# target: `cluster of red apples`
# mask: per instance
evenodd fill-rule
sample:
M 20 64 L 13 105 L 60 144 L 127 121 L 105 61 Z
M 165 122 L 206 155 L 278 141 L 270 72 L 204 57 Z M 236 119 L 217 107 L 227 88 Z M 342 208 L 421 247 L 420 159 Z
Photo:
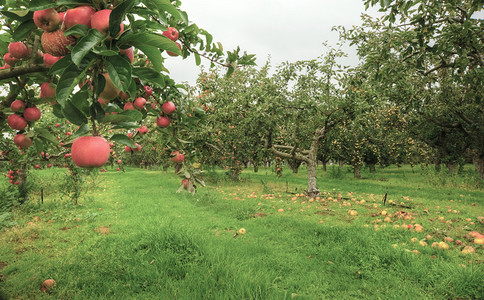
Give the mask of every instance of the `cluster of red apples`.
M 7 118 L 7 122 L 10 127 L 15 130 L 19 131 L 14 138 L 14 142 L 18 147 L 23 148 L 29 148 L 32 144 L 32 139 L 26 135 L 22 133 L 28 127 L 29 123 L 37 121 L 41 118 L 41 111 L 37 107 L 33 106 L 27 107 L 23 101 L 19 100 L 14 100 L 11 105 L 11 109 L 14 113 Z
M 9 183 L 13 184 L 14 185 L 19 185 L 19 181 L 17 179 L 22 170 L 19 169 L 15 171 L 14 170 L 10 170 L 8 173 L 7 177 L 9 178 Z
M 44 65 L 49 68 L 70 52 L 68 47 L 76 44 L 78 38 L 72 35 L 65 36 L 66 30 L 76 25 L 84 25 L 91 29 L 96 29 L 107 37 L 109 33 L 109 19 L 112 9 L 103 9 L 98 11 L 92 6 L 83 5 L 63 11 L 53 8 L 35 11 L 33 15 L 34 24 L 43 31 L 41 38 L 42 51 L 37 54 L 42 57 Z M 74 163 L 80 167 L 101 167 L 109 160 L 110 150 L 108 141 L 101 136 L 85 136 L 76 139 L 72 145 L 71 152 Z M 8 125 L 13 129 L 21 131 L 14 138 L 15 144 L 22 148 L 28 148 L 32 143 L 32 139 L 22 133 L 30 122 L 38 120 L 41 115 L 40 110 L 34 106 L 30 107 L 20 100 L 15 100 L 10 107 L 14 113 L 8 117 Z M 143 110 L 148 103 L 147 99 L 152 96 L 152 89 L 148 86 L 143 87 L 146 97 L 138 97 L 133 102 L 129 101 L 129 95 L 120 91 L 112 82 L 107 72 L 101 74 L 105 77 L 105 88 L 99 95 L 98 102 L 104 105 L 117 98 L 125 102 L 124 110 L 136 109 Z M 9 52 L 4 55 L 5 66 L 0 69 L 8 68 L 28 59 L 32 55 L 30 47 L 21 42 L 14 42 L 9 44 Z M 169 115 L 176 110 L 175 104 L 170 100 L 162 104 L 160 115 L 156 121 L 157 127 L 168 127 L 170 123 Z M 55 101 L 56 87 L 52 82 L 46 82 L 41 85 L 40 99 Z M 179 35 L 177 28 L 169 27 L 162 34 L 175 42 L 181 51 L 181 45 L 177 42 Z M 132 64 L 134 58 L 134 51 L 132 47 L 127 49 L 121 49 L 120 53 L 128 57 Z M 136 144 L 136 148 L 129 148 L 129 151 L 140 151 L 142 147 Z M 123 32 L 124 26 L 121 22 L 119 35 Z M 171 56 L 176 56 L 176 53 L 166 52 Z M 91 84 L 89 79 L 83 84 Z M 155 108 L 155 101 L 150 105 Z

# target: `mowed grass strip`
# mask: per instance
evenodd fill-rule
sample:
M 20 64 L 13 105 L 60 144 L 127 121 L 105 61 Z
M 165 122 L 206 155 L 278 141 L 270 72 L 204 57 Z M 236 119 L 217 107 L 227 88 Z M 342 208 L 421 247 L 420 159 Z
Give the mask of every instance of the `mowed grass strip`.
M 0 284 L 1 298 L 114 299 L 347 299 L 355 298 L 416 299 L 482 298 L 483 292 L 483 247 L 465 238 L 470 231 L 484 232 L 481 220 L 484 191 L 479 189 L 440 187 L 426 183 L 426 178 L 408 168 L 389 168 L 366 180 L 353 180 L 348 172 L 340 179 L 321 172 L 321 199 L 310 199 L 296 192 L 304 188 L 305 170 L 297 174 L 284 173 L 283 178 L 276 178 L 266 169 L 258 173 L 244 172 L 240 183 L 235 184 L 224 180 L 221 172 L 208 175 L 209 187 L 199 189 L 195 196 L 176 192 L 181 180 L 171 173 L 129 168 L 126 173 L 108 172 L 98 176 L 98 185 L 75 206 L 59 200 L 51 193 L 42 206 L 33 202 L 16 214 L 16 226 L 3 228 L 0 232 L 1 273 L 4 279 Z M 475 248 L 475 254 L 461 254 L 462 245 L 449 242 L 448 250 L 431 247 L 432 242 L 441 242 L 446 236 L 461 240 Z M 41 283 L 48 278 L 54 279 L 58 285 L 49 293 L 40 292 Z M 390 202 L 384 206 L 381 199 L 388 186 Z M 52 174 L 42 171 L 37 176 L 48 178 Z M 415 231 L 416 223 L 423 227 L 422 231 Z M 356 211 L 357 215 L 348 214 L 349 209 Z

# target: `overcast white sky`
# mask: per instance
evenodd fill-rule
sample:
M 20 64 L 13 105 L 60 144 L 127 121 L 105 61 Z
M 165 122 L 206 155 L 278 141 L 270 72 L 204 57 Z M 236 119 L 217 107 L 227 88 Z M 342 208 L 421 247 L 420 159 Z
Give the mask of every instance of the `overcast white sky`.
M 182 9 L 188 13 L 189 20 L 212 34 L 215 42 L 219 41 L 224 45 L 224 51 L 235 49 L 238 45 L 249 54 L 257 54 L 257 65 L 263 65 L 270 54 L 273 67 L 285 61 L 293 61 L 316 58 L 323 53 L 322 43 L 327 40 L 330 45 L 335 45 L 338 40 L 338 33 L 331 30 L 333 26 L 342 25 L 348 28 L 361 23 L 360 17 L 363 12 L 374 16 L 378 15 L 376 8 L 366 13 L 362 0 L 246 0 L 182 0 Z M 190 56 L 185 61 L 180 57 L 170 57 L 165 62 L 165 66 L 171 71 L 170 75 L 178 82 L 188 82 L 193 85 L 201 69 L 195 65 L 194 57 Z M 353 51 L 346 63 L 350 64 L 356 64 L 357 60 Z

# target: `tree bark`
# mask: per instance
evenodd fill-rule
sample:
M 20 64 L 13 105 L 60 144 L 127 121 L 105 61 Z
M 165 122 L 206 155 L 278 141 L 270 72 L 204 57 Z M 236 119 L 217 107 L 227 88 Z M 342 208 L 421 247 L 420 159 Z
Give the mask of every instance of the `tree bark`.
M 302 161 L 291 159 L 286 159 L 287 163 L 289 167 L 293 172 L 295 174 L 297 174 L 299 168 L 302 163 Z
M 354 178 L 356 179 L 360 179 L 361 177 L 361 165 L 355 165 L 354 167 L 353 165 L 354 171 Z
M 484 155 L 480 155 L 476 153 L 473 158 L 473 162 L 479 175 L 481 179 L 484 179 Z
M 446 163 L 446 167 L 447 167 L 450 174 L 455 174 L 457 172 L 458 168 L 458 163 L 454 161 Z
M 254 164 L 253 167 L 254 172 L 257 173 L 259 169 L 259 168 L 258 164 Z
M 327 170 L 327 162 L 325 161 L 323 161 L 323 171 L 326 172 Z
M 371 173 L 375 173 L 376 171 L 376 169 L 375 164 L 370 164 L 368 165 L 370 172 Z

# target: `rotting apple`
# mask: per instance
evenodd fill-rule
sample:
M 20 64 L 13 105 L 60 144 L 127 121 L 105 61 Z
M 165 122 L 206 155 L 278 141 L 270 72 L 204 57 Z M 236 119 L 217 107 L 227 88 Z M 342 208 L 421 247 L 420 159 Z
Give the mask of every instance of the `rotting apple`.
M 41 41 L 42 47 L 45 52 L 50 54 L 54 56 L 64 56 L 70 53 L 70 51 L 67 46 L 76 44 L 76 39 L 71 36 L 64 36 L 65 31 L 60 29 L 52 32 L 45 32 L 42 34 Z

